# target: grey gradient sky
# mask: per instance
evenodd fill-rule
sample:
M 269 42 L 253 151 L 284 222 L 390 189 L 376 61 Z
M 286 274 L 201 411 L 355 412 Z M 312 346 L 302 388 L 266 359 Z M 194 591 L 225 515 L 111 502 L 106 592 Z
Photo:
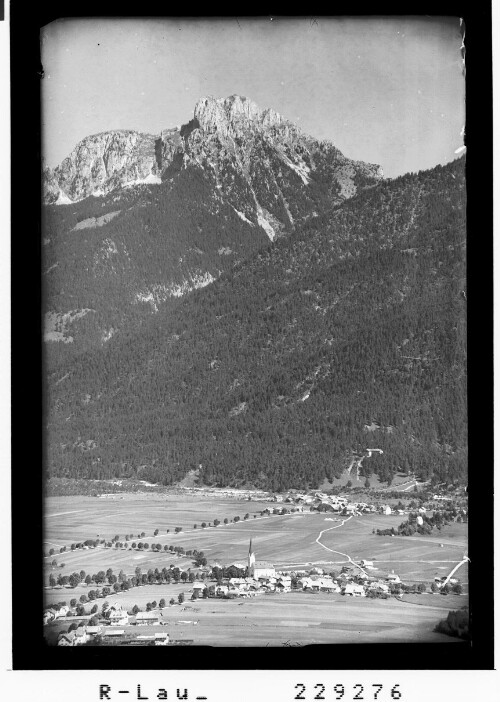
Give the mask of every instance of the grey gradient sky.
M 460 49 L 462 43 L 458 18 L 429 19 L 404 17 L 400 18 L 266 19 L 183 20 L 173 19 L 89 19 L 57 21 L 43 29 L 41 37 L 42 61 L 45 73 L 42 91 L 43 151 L 46 164 L 55 167 L 84 136 L 113 129 L 130 129 L 157 134 L 159 130 L 190 121 L 196 101 L 207 94 L 219 97 L 237 94 L 253 99 L 261 108 L 272 107 L 316 138 L 330 140 L 348 157 L 380 164 L 388 178 L 453 160 L 461 144 L 465 110 L 465 90 Z

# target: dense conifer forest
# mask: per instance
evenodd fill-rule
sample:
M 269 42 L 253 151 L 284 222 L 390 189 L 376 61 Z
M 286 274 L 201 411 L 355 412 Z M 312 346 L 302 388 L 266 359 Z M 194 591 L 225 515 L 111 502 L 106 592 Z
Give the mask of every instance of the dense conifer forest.
M 235 252 L 239 263 L 215 264 L 222 274 L 214 283 L 160 308 L 155 315 L 142 315 L 104 345 L 89 344 L 51 354 L 47 384 L 47 467 L 49 476 L 99 479 L 132 476 L 169 485 L 195 470 L 200 484 L 262 487 L 271 490 L 317 487 L 327 478 L 338 476 L 360 452 L 372 447 L 383 450 L 363 461 L 363 474 L 377 473 L 385 482 L 399 469 L 450 482 L 465 478 L 467 461 L 465 248 L 466 243 L 464 159 L 448 165 L 386 181 L 366 189 L 330 211 L 322 211 L 274 242 L 252 240 L 258 230 L 247 225 L 227 204 L 227 218 L 209 214 L 213 204 L 203 178 L 190 172 L 187 187 L 198 188 L 200 207 L 186 212 L 183 190 L 159 191 L 155 208 L 135 208 L 106 224 L 107 234 L 122 253 L 137 245 L 137 269 L 127 274 L 125 254 L 114 286 L 104 275 L 102 288 L 86 283 L 85 262 L 57 273 L 62 281 L 71 281 L 76 307 L 92 307 L 94 296 L 109 300 L 109 324 L 120 312 L 120 300 L 143 276 L 177 274 L 169 270 L 178 238 L 201 250 L 211 237 Z M 44 237 L 54 238 L 58 217 L 86 216 L 84 203 L 78 208 L 49 208 Z M 171 232 L 162 255 L 151 256 L 149 242 L 167 229 Z M 70 248 L 79 236 L 103 238 L 101 229 L 82 229 L 67 235 Z M 114 209 L 112 200 L 103 205 L 103 213 Z M 57 298 L 57 284 L 51 288 L 51 299 Z

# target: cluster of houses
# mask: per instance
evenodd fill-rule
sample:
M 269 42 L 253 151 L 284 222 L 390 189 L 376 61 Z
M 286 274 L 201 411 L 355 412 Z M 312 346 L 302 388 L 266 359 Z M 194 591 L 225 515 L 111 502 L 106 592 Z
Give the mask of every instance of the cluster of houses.
M 125 637 L 125 630 L 121 629 L 109 629 L 99 626 L 90 626 L 80 625 L 78 628 L 68 632 L 61 632 L 58 637 L 57 642 L 57 646 L 75 646 L 85 644 L 98 636 L 102 639 L 111 641 Z M 136 640 L 152 642 L 155 646 L 164 646 L 168 645 L 170 638 L 168 632 L 161 632 L 148 635 L 140 635 L 132 637 Z
M 147 626 L 165 624 L 159 611 L 140 612 L 131 616 L 119 603 L 115 603 L 106 611 L 105 624 L 93 626 L 81 624 L 70 632 L 60 632 L 57 641 L 57 645 L 66 646 L 74 646 L 84 644 L 99 636 L 103 639 L 114 639 L 121 638 L 125 635 L 125 631 L 122 627 L 133 625 L 142 626 Z M 169 635 L 166 631 L 146 636 L 135 636 L 134 638 L 144 640 L 148 639 L 156 645 L 167 645 L 169 641 Z
M 216 582 L 196 581 L 192 583 L 192 599 L 211 597 L 231 598 L 236 597 L 250 597 L 267 593 L 284 593 L 292 591 L 292 580 L 294 589 L 300 589 L 306 592 L 331 592 L 353 597 L 378 596 L 388 596 L 391 591 L 391 585 L 401 583 L 400 577 L 392 572 L 383 578 L 369 574 L 370 570 L 376 570 L 372 561 L 362 560 L 358 565 L 344 566 L 338 579 L 327 574 L 318 566 L 312 568 L 308 571 L 285 572 L 276 570 L 274 564 L 264 561 L 257 561 L 250 541 L 247 565 L 231 564 L 247 573 L 246 577 L 230 577 Z M 160 609 L 130 614 L 117 601 L 108 607 L 100 626 L 85 625 L 80 621 L 70 632 L 61 632 L 56 643 L 62 646 L 73 646 L 85 644 L 97 636 L 104 642 L 129 636 L 135 642 L 146 640 L 152 645 L 168 645 L 169 635 L 163 632 L 145 635 L 132 635 L 129 628 L 126 635 L 124 627 L 137 626 L 157 626 L 167 624 Z M 74 612 L 65 605 L 58 608 L 54 607 L 47 609 L 44 613 L 44 624 L 48 624 L 58 619 L 74 616 Z
M 301 512 L 305 506 L 322 511 L 328 511 L 352 515 L 357 515 L 374 513 L 389 514 L 394 513 L 389 504 L 377 505 L 351 501 L 346 496 L 338 495 L 329 495 L 323 492 L 318 491 L 311 494 L 306 494 L 298 493 L 285 495 L 275 494 L 272 498 L 272 502 L 294 504 Z M 403 514 L 403 510 L 395 510 L 395 512 Z

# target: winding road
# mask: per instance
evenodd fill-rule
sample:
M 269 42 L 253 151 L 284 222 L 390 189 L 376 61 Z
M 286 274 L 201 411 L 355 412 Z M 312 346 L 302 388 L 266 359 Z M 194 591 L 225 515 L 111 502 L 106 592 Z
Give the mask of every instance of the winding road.
M 350 563 L 360 570 L 367 577 L 369 577 L 365 570 L 351 558 L 348 554 L 334 550 L 322 544 L 320 540 L 323 534 L 334 529 L 339 528 L 352 518 L 352 515 L 347 518 L 341 521 L 341 523 L 335 526 L 322 530 L 319 534 L 315 541 L 319 545 L 330 552 L 344 556 Z

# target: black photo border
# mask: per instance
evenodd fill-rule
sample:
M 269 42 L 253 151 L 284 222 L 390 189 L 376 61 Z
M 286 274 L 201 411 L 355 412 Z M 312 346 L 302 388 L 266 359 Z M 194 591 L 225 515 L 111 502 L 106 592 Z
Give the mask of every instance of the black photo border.
M 401 4 L 382 2 L 363 6 L 354 2 L 333 5 L 336 15 L 416 15 L 463 17 L 465 24 L 466 69 L 466 107 L 468 262 L 469 433 L 470 443 L 469 491 L 470 503 L 470 601 L 472 642 L 385 644 L 341 644 L 273 649 L 273 655 L 261 648 L 243 649 L 206 647 L 194 657 L 181 647 L 167 649 L 131 647 L 82 647 L 75 649 L 46 646 L 40 618 L 43 604 L 42 565 L 43 503 L 43 367 L 41 313 L 41 193 L 40 86 L 43 76 L 39 47 L 39 29 L 55 19 L 66 17 L 138 17 L 137 8 L 106 0 L 66 2 L 47 0 L 37 6 L 11 3 L 11 59 L 12 227 L 11 231 L 12 431 L 12 633 L 14 670 L 151 669 L 258 669 L 262 670 L 325 669 L 351 670 L 368 669 L 487 670 L 493 668 L 493 252 L 492 84 L 491 5 L 487 2 L 412 2 Z M 251 13 L 238 8 L 238 15 L 286 16 L 275 3 L 259 8 L 253 3 Z M 139 7 L 142 16 L 162 17 L 163 4 L 144 1 Z M 292 16 L 326 16 L 320 9 L 308 5 L 309 14 L 296 13 Z M 216 16 L 235 16 L 220 11 Z

